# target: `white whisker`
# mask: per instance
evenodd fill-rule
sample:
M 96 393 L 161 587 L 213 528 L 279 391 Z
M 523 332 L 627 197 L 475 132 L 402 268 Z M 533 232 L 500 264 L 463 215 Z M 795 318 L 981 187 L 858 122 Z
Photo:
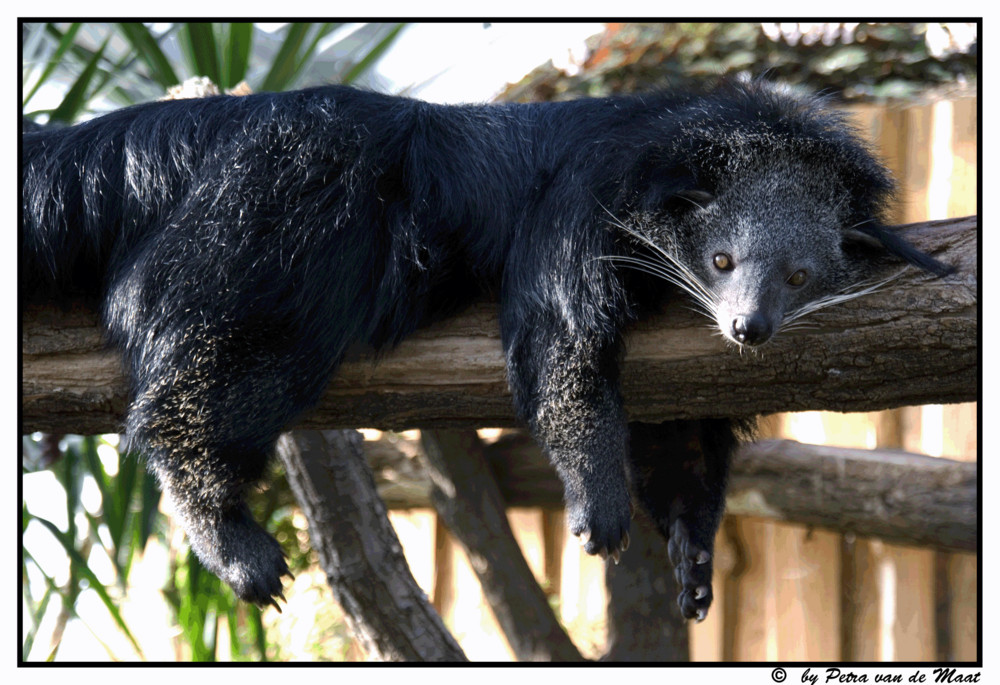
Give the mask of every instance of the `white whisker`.
M 778 331 L 788 330 L 789 325 L 795 323 L 803 317 L 830 306 L 844 303 L 876 292 L 884 288 L 890 283 L 900 277 L 905 272 L 901 271 L 887 278 L 877 282 L 864 282 L 856 284 L 841 292 L 814 300 L 786 315 Z
M 688 294 L 698 307 L 696 310 L 714 320 L 716 310 L 718 305 L 716 297 L 696 280 L 692 281 L 686 271 L 678 268 L 675 264 L 666 262 L 654 262 L 640 258 L 618 255 L 609 255 L 596 258 L 625 266 L 660 278 L 676 286 Z
M 748 348 L 747 355 L 760 356 L 758 349 L 735 342 L 721 330 L 715 322 L 721 303 L 718 295 L 708 288 L 693 271 L 676 256 L 635 227 L 618 218 L 607 207 L 597 202 L 609 218 L 607 223 L 636 241 L 649 250 L 649 254 L 642 254 L 642 250 L 631 255 L 608 255 L 595 258 L 626 268 L 630 268 L 663 280 L 685 292 L 691 299 L 690 310 L 706 316 L 713 322 L 709 327 L 715 334 L 719 335 L 730 344 L 735 344 L 741 357 Z M 836 293 L 818 298 L 790 312 L 784 317 L 776 333 L 816 328 L 818 324 L 801 321 L 805 317 L 822 309 L 847 302 L 881 290 L 904 272 L 899 272 L 878 282 L 862 282 Z M 869 219 L 858 223 L 850 228 L 856 228 L 873 220 Z M 697 202 L 686 198 L 697 206 Z

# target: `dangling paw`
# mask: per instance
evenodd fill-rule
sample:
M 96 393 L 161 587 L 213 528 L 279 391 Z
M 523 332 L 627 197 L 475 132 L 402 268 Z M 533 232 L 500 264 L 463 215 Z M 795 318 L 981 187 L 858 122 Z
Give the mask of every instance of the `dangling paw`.
M 217 518 L 211 527 L 188 531 L 193 548 L 204 565 L 231 586 L 237 597 L 262 607 L 269 604 L 280 610 L 276 597 L 284 601 L 282 576 L 293 577 L 287 566 L 283 552 L 277 541 L 254 521 L 244 506 Z
M 688 619 L 696 619 L 699 623 L 706 617 L 713 598 L 712 586 L 713 558 L 711 550 L 693 541 L 688 528 L 680 518 L 671 525 L 668 543 L 668 555 L 675 568 L 674 575 L 681 588 L 678 598 L 678 604 L 684 617 Z
M 617 564 L 621 555 L 629 546 L 629 527 L 634 510 L 626 492 L 622 497 L 602 501 L 598 500 L 583 503 L 572 497 L 567 504 L 567 515 L 570 532 L 579 537 L 585 551 L 589 554 L 595 554 L 604 559 L 611 557 Z

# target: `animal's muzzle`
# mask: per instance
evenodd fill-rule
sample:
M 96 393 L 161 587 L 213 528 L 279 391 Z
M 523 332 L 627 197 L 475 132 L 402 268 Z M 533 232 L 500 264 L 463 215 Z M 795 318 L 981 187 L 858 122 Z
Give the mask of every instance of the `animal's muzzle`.
M 731 326 L 731 332 L 732 338 L 741 344 L 753 346 L 762 344 L 768 340 L 774 332 L 770 320 L 758 311 L 749 314 L 736 316 L 733 320 Z

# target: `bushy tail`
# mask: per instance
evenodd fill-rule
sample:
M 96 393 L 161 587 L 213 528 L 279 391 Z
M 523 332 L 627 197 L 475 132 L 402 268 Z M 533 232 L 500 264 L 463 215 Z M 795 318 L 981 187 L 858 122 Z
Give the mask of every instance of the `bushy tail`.
M 72 128 L 46 127 L 24 122 L 21 138 L 21 217 L 19 241 L 19 267 L 23 298 L 30 300 L 78 291 L 82 294 L 96 294 L 103 277 L 103 265 L 99 257 L 103 245 L 111 237 L 98 232 L 108 227 L 102 224 L 97 232 L 91 231 L 82 219 L 86 211 L 82 178 L 87 172 L 84 142 L 75 140 Z M 110 193 L 105 182 L 88 189 L 95 198 Z M 92 173 L 93 180 L 100 178 L 101 173 Z
M 194 117 L 185 116 L 183 101 L 171 108 L 155 103 L 126 108 L 78 125 L 62 127 L 22 124 L 21 147 L 22 206 L 20 245 L 22 295 L 32 299 L 40 293 L 99 295 L 108 264 L 113 261 L 117 247 L 136 244 L 157 222 L 190 177 L 190 157 L 206 146 L 205 141 L 193 141 Z
M 262 117 L 271 110 L 270 100 L 220 96 L 198 99 L 148 103 L 128 107 L 74 126 L 60 127 L 23 123 L 21 136 L 22 212 L 20 251 L 24 294 L 32 298 L 35 290 L 55 287 L 60 296 L 72 291 L 99 295 L 108 265 L 140 243 L 145 236 L 155 231 L 189 188 L 204 159 L 222 146 L 241 143 L 241 123 L 248 115 L 237 110 L 256 106 Z

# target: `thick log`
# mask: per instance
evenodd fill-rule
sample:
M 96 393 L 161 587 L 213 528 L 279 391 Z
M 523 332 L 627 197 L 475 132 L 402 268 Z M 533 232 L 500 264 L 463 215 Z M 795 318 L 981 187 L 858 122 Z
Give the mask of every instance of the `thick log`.
M 666 542 L 656 529 L 655 525 L 644 512 L 638 511 L 634 517 L 630 530 L 630 545 L 619 564 L 605 563 L 605 581 L 608 599 L 607 607 L 608 647 L 601 661 L 618 662 L 690 662 L 689 630 L 688 621 L 681 615 L 677 604 L 678 586 L 671 577 L 673 566 L 669 559 Z
M 958 269 L 950 276 L 938 280 L 911 268 L 879 292 L 817 313 L 810 318 L 817 328 L 785 332 L 758 353 L 740 355 L 710 331 L 705 318 L 688 311 L 686 302 L 676 301 L 661 314 L 639 323 L 629 334 L 622 376 L 629 418 L 642 421 L 819 409 L 861 411 L 916 404 L 976 400 L 979 380 L 977 337 L 978 324 L 977 217 L 905 226 L 906 238 Z M 300 422 L 303 428 L 350 428 L 473 427 L 514 425 L 494 306 L 483 303 L 454 318 L 419 332 L 375 363 L 375 355 L 363 353 L 343 364 L 318 407 Z M 93 433 L 119 431 L 127 398 L 117 355 L 102 348 L 96 315 L 79 306 L 64 309 L 31 307 L 22 312 L 22 431 Z
M 582 661 L 583 657 L 565 632 L 521 552 L 506 515 L 505 504 L 484 454 L 483 446 L 474 430 L 422 431 L 421 440 L 431 483 L 431 498 L 437 511 L 454 537 L 460 542 L 482 587 L 483 592 L 518 661 Z
M 977 501 L 978 464 L 894 451 L 838 448 L 778 440 L 766 441 L 742 449 L 735 463 L 733 481 L 727 493 L 727 513 L 778 519 L 910 545 L 929 546 L 950 550 L 977 551 L 978 532 Z
M 726 508 L 728 514 L 751 516 L 824 528 L 836 532 L 875 537 L 895 543 L 969 552 L 978 551 L 977 464 L 890 450 L 867 450 L 803 444 L 787 440 L 767 440 L 740 447 L 733 461 Z M 562 487 L 554 471 L 532 440 L 524 434 L 510 434 L 484 449 L 507 506 L 562 506 Z M 365 443 L 366 456 L 373 467 L 380 492 L 390 508 L 422 507 L 430 505 L 428 476 L 407 466 L 408 458 L 383 441 Z
M 381 661 L 466 661 L 465 655 L 430 604 L 425 594 L 413 578 L 362 454 L 360 436 L 354 431 L 300 431 L 281 436 L 278 452 L 285 467 L 289 482 L 310 525 L 310 538 L 335 597 L 347 616 L 353 633 L 370 657 Z

